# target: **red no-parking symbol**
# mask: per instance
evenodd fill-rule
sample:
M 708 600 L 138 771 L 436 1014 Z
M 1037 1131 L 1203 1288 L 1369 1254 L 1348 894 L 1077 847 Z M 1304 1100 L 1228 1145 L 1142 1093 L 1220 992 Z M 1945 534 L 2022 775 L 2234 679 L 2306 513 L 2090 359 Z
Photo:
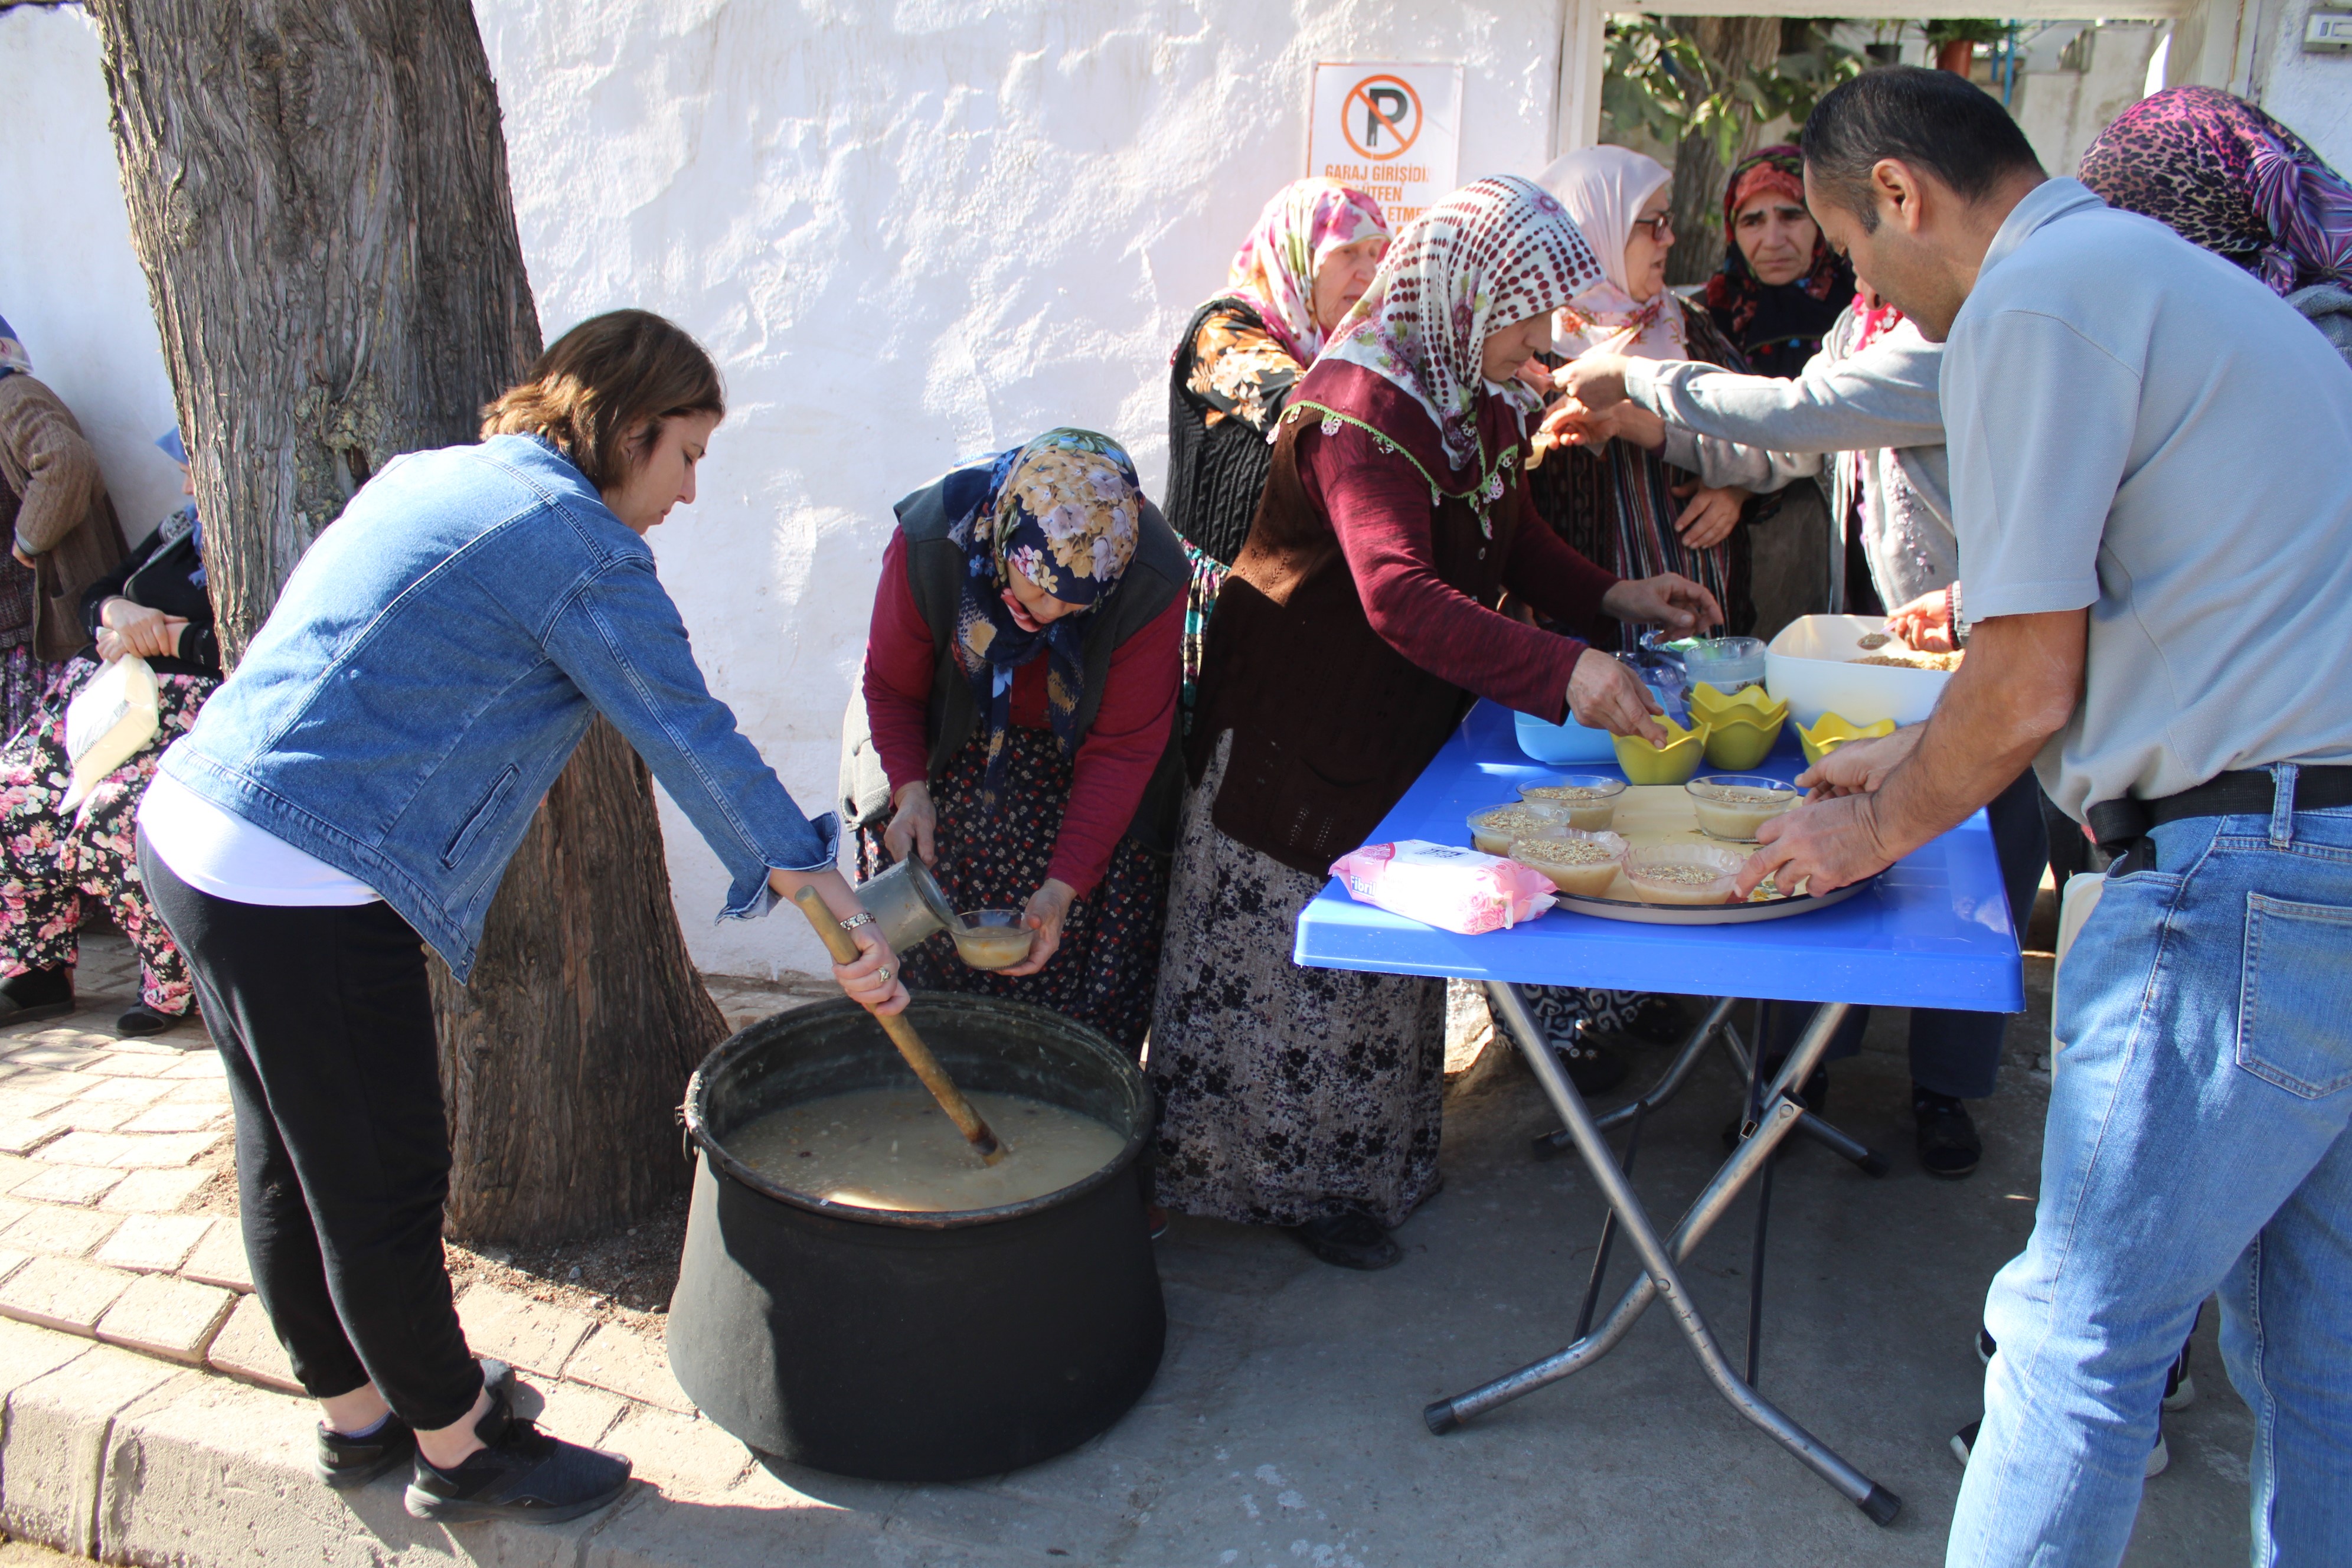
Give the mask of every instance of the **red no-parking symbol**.
M 1374 74 L 1351 86 L 1341 108 L 1341 129 L 1349 146 L 1360 156 L 1376 161 L 1393 159 L 1409 150 L 1421 132 L 1423 117 L 1420 95 L 1410 83 L 1393 74 Z

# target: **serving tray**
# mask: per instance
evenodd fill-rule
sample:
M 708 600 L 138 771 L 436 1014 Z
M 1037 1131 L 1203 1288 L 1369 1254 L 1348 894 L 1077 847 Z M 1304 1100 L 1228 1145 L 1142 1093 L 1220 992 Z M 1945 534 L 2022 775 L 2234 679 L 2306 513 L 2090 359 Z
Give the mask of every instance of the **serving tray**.
M 1783 919 L 1811 913 L 1841 903 L 1873 886 L 1875 877 L 1821 895 L 1807 894 L 1761 902 L 1705 906 L 1664 905 L 1597 898 L 1588 898 L 1564 893 L 1556 895 L 1555 909 L 1602 918 L 1641 923 L 1693 926 L 1739 924 Z

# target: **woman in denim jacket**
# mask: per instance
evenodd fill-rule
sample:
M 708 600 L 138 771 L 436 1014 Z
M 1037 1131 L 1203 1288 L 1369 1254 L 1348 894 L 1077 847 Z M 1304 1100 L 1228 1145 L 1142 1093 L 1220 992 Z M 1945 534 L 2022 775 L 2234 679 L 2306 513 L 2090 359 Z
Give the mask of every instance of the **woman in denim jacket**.
M 221 1048 L 236 1111 L 242 1223 L 257 1289 L 304 1386 L 323 1406 L 317 1471 L 330 1486 L 355 1486 L 414 1457 L 407 1508 L 421 1518 L 562 1520 L 604 1506 L 626 1487 L 627 1460 L 556 1441 L 512 1415 L 506 1369 L 472 1359 L 455 1313 L 439 1241 L 449 1161 L 424 944 L 429 942 L 461 983 L 472 967 L 488 906 L 532 814 L 597 713 L 616 724 L 733 875 L 726 917 L 753 917 L 807 885 L 845 921 L 861 911 L 835 868 L 835 819 L 807 820 L 705 683 L 643 535 L 695 494 L 694 469 L 724 411 L 717 369 L 692 338 L 657 315 L 621 310 L 578 325 L 487 411 L 483 444 L 398 458 L 363 489 L 306 554 L 239 668 L 167 754 L 142 807 L 141 868 L 151 895 L 192 968 L 202 1014 Z M 906 1005 L 893 955 L 861 924 L 861 959 L 835 972 L 845 991 L 880 1013 Z

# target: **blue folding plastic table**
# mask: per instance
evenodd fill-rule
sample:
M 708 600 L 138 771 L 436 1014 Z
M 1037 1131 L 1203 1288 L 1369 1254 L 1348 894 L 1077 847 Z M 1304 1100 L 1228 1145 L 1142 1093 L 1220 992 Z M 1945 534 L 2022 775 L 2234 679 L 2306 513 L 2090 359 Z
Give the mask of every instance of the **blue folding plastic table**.
M 1662 1295 L 1711 1382 L 1733 1406 L 1882 1525 L 1895 1519 L 1901 1501 L 1829 1449 L 1754 1391 L 1754 1321 L 1747 1378 L 1730 1366 L 1676 1268 L 1753 1176 L 1765 1172 L 1775 1146 L 1801 1125 L 1862 1163 L 1874 1157 L 1808 1113 L 1790 1094 L 1812 1071 L 1853 1005 L 2016 1012 L 2024 1007 L 2020 956 L 1988 825 L 1981 812 L 1888 869 L 1860 895 L 1808 915 L 1756 923 L 1698 927 L 1633 923 L 1558 910 L 1510 931 L 1463 937 L 1354 901 L 1334 882 L 1307 906 L 1298 923 L 1294 959 L 1302 965 L 1456 978 L 1483 983 L 1494 1018 L 1517 1044 L 1576 1148 L 1605 1195 L 1611 1213 L 1575 1340 L 1559 1353 L 1424 1410 L 1424 1421 L 1440 1435 L 1471 1417 L 1591 1364 L 1622 1340 L 1643 1310 Z M 1752 1093 L 1742 1140 L 1669 1236 L 1658 1234 L 1602 1133 L 1642 1116 L 1678 1089 L 1710 1040 L 1720 1041 L 1744 1070 L 1757 1065 L 1729 1021 L 1735 998 L 1823 1004 L 1768 1085 Z M 1656 1083 L 1635 1101 L 1596 1118 L 1557 1062 L 1520 989 L 1533 984 L 1707 995 L 1715 1001 Z M 1372 835 L 1371 843 L 1413 838 L 1466 846 L 1468 813 L 1513 797 L 1515 784 L 1562 770 L 1621 775 L 1610 765 L 1545 766 L 1519 750 L 1510 713 L 1482 701 Z M 1644 1269 L 1596 1330 L 1589 1327 L 1612 1233 L 1622 1227 Z M 1803 767 L 1792 730 L 1758 772 L 1789 779 Z

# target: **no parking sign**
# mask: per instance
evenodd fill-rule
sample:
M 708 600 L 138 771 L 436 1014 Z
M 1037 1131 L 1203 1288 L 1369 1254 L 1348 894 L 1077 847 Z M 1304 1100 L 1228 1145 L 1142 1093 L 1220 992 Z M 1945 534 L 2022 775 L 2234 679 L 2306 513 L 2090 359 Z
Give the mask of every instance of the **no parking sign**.
M 1307 171 L 1365 191 L 1381 203 L 1393 230 L 1400 228 L 1454 189 L 1458 182 L 1460 116 L 1464 69 L 1459 64 L 1324 63 L 1315 67 Z

